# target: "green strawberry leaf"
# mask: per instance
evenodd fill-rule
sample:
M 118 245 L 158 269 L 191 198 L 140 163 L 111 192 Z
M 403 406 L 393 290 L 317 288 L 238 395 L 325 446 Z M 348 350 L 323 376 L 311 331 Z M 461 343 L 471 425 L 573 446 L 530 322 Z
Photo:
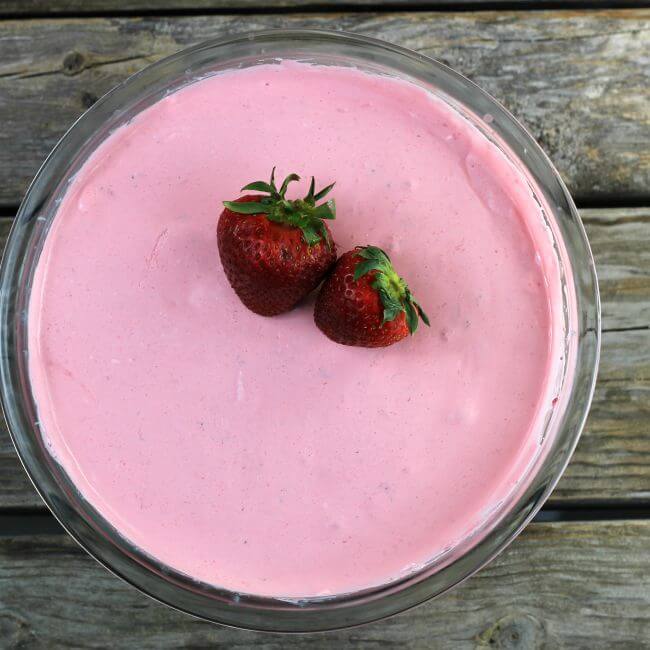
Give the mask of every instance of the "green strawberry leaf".
M 418 314 L 412 302 L 407 302 L 404 304 L 404 308 L 406 315 L 407 324 L 411 335 L 417 331 L 418 325 Z
M 242 192 L 250 190 L 255 191 L 265 192 L 270 194 L 273 193 L 273 188 L 268 183 L 261 181 L 257 181 L 248 184 L 241 189 Z
M 269 183 L 256 181 L 243 186 L 242 191 L 255 191 L 267 194 L 258 201 L 250 202 L 225 201 L 224 206 L 233 211 L 242 214 L 265 214 L 270 221 L 300 228 L 306 242 L 311 246 L 324 240 L 330 248 L 333 243 L 323 220 L 331 220 L 336 218 L 336 207 L 333 199 L 319 205 L 315 204 L 333 189 L 334 183 L 315 193 L 315 181 L 312 177 L 307 195 L 302 199 L 290 200 L 285 197 L 289 184 L 301 179 L 295 172 L 290 174 L 283 180 L 279 191 L 275 183 L 275 167 L 273 167 Z
M 405 281 L 398 275 L 393 267 L 389 257 L 382 249 L 374 246 L 366 246 L 356 248 L 356 253 L 360 260 L 355 267 L 353 278 L 356 282 L 362 277 L 374 271 L 375 275 L 371 285 L 377 292 L 383 307 L 383 323 L 395 320 L 400 314 L 404 313 L 409 331 L 411 335 L 417 331 L 420 317 L 427 326 L 431 325 L 429 320 L 422 308 L 414 299 Z
M 331 251 L 332 243 L 331 237 L 323 221 L 318 221 L 318 228 L 321 236 L 323 240 L 327 242 L 328 247 Z
M 356 282 L 359 278 L 373 270 L 381 270 L 382 266 L 381 262 L 371 259 L 366 259 L 365 261 L 359 262 L 355 268 L 354 275 L 353 277 Z
M 300 227 L 304 238 L 308 245 L 312 246 L 318 243 L 321 239 L 321 233 L 316 230 L 317 226 L 311 224 Z
M 268 204 L 260 202 L 240 202 L 224 201 L 223 205 L 231 211 L 242 214 L 257 214 L 261 213 L 268 214 L 271 212 L 271 206 Z
M 366 246 L 361 249 L 358 254 L 366 259 L 372 259 L 377 260 L 385 264 L 390 265 L 390 259 L 386 253 L 381 249 L 377 247 L 373 246 Z
M 304 200 L 311 205 L 314 205 L 316 200 L 314 195 L 315 189 L 315 179 L 313 175 L 311 178 L 309 189 L 307 194 Z
M 334 201 L 331 200 L 313 209 L 312 216 L 318 219 L 335 219 L 336 215 L 336 209 Z
M 384 308 L 383 317 L 383 323 L 389 322 L 393 320 L 403 311 L 401 307 L 388 307 Z
M 288 185 L 292 182 L 300 180 L 300 176 L 294 173 L 287 175 L 282 184 L 279 192 L 280 196 L 284 197 L 288 188 Z
M 324 188 L 314 195 L 312 194 L 315 201 L 319 201 L 325 197 L 333 188 L 335 185 L 335 183 L 332 183 Z M 312 179 L 313 181 L 313 176 Z
M 412 302 L 415 306 L 420 318 L 421 318 L 424 323 L 428 326 L 430 326 L 430 322 L 428 317 L 427 315 L 419 304 L 415 301 Z

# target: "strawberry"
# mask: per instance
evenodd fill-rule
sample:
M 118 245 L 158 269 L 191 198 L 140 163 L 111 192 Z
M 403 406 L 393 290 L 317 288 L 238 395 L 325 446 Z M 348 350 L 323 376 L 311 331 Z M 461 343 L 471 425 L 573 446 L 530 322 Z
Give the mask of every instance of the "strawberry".
M 302 199 L 286 200 L 286 192 L 290 183 L 301 178 L 294 173 L 287 176 L 278 190 L 275 184 L 274 167 L 269 184 L 260 180 L 242 187 L 242 192 L 250 190 L 267 194 L 246 195 L 235 201 L 224 201 L 225 208 L 220 216 L 217 228 L 219 254 L 227 278 L 236 293 L 247 308 L 260 315 L 271 316 L 290 310 L 319 284 L 336 259 L 336 250 L 329 229 L 324 220 L 335 218 L 335 204 L 333 200 L 315 205 L 332 190 L 333 184 L 316 193 L 313 176 L 307 195 Z
M 315 323 L 324 334 L 337 343 L 366 347 L 386 347 L 416 332 L 420 318 L 429 326 L 428 317 L 414 298 L 404 280 L 396 273 L 387 254 L 378 247 L 366 246 L 356 248 L 342 255 L 331 273 L 323 284 L 316 301 L 314 317 Z

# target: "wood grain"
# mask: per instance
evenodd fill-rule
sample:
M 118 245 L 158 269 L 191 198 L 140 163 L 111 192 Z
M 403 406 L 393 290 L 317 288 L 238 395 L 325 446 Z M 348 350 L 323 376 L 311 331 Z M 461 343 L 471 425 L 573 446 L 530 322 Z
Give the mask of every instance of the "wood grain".
M 329 0 L 131 0 L 126 1 L 122 0 L 0 0 L 0 14 L 8 16 L 57 15 L 81 15 L 92 13 L 120 14 L 141 12 L 190 11 L 213 11 L 270 9 L 290 11 L 316 7 L 336 8 L 353 6 L 375 8 L 383 6 L 412 8 L 453 7 L 463 8 L 469 6 L 489 7 L 499 4 L 498 0 Z M 507 4 L 529 8 L 539 8 L 540 4 L 561 6 L 565 4 L 559 0 L 510 0 Z M 581 6 L 608 5 L 607 1 L 581 0 L 572 0 L 572 6 Z M 642 0 L 627 0 L 624 6 L 644 6 Z
M 601 285 L 604 332 L 599 380 L 588 424 L 572 461 L 552 497 L 556 503 L 590 501 L 649 500 L 650 495 L 650 213 L 650 209 L 585 210 L 582 214 L 594 252 Z M 16 456 L 3 423 L 0 429 L 0 507 L 42 507 L 42 503 L 29 482 Z M 0 219 L 0 247 L 4 242 L 10 223 L 10 219 Z
M 347 631 L 317 635 L 278 636 L 239 631 L 213 625 L 190 618 L 154 602 L 111 575 L 81 551 L 67 536 L 20 537 L 0 539 L 0 633 L 8 648 L 132 648 L 158 650 L 166 648 L 253 648 L 264 650 L 355 648 L 374 650 L 397 647 L 412 650 L 430 648 L 459 650 L 486 647 L 518 649 L 555 648 L 640 648 L 650 637 L 650 591 L 646 582 L 650 571 L 650 521 L 632 522 L 533 524 L 496 560 L 452 593 L 388 620 Z
M 602 304 L 603 329 L 606 331 L 615 329 L 650 328 L 650 208 L 638 208 L 636 209 L 619 209 L 581 210 L 580 212 L 595 259 Z
M 316 27 L 351 31 L 382 38 L 436 57 L 468 76 L 505 103 L 547 150 L 573 192 L 581 201 L 614 197 L 639 200 L 650 196 L 650 10 L 616 11 L 477 12 L 453 13 L 434 12 L 261 15 L 229 15 L 0 21 L 0 181 L 0 205 L 16 205 L 45 155 L 79 114 L 113 86 L 143 66 L 192 43 L 225 34 L 274 27 Z

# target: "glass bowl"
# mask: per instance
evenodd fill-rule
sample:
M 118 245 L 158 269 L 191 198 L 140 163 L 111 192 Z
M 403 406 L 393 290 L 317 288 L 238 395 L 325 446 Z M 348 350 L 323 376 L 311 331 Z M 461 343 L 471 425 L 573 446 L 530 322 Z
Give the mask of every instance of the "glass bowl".
M 211 621 L 249 629 L 290 632 L 327 630 L 366 623 L 404 610 L 443 593 L 475 572 L 509 544 L 539 509 L 557 483 L 575 447 L 586 417 L 595 384 L 600 342 L 600 309 L 594 263 L 578 213 L 557 171 L 528 133 L 500 104 L 467 79 L 430 58 L 381 41 L 350 34 L 305 30 L 277 30 L 227 37 L 197 45 L 149 66 L 112 90 L 81 117 L 56 146 L 35 177 L 17 214 L 5 252 L 0 275 L 2 405 L 15 447 L 39 494 L 70 535 L 105 567 L 150 596 L 180 610 Z M 134 115 L 171 91 L 198 78 L 222 70 L 274 62 L 280 59 L 297 59 L 324 65 L 344 65 L 409 79 L 442 98 L 485 133 L 525 175 L 543 211 L 554 243 L 563 283 L 566 362 L 557 381 L 559 401 L 545 418 L 542 449 L 517 490 L 493 512 L 481 529 L 446 554 L 413 573 L 391 583 L 340 596 L 293 601 L 239 594 L 194 581 L 137 549 L 118 533 L 82 496 L 48 452 L 39 431 L 37 414 L 27 371 L 27 306 L 34 270 L 57 205 L 70 178 L 100 142 Z

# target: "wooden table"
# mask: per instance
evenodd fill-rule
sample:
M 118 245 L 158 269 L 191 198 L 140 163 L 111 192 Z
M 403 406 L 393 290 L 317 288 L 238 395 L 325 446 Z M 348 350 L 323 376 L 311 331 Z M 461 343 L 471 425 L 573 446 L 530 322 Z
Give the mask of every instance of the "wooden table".
M 489 1 L 429 2 L 395 0 L 388 5 L 361 0 L 313 4 L 310 0 L 133 0 L 0 0 L 0 237 L 5 238 L 25 188 L 48 151 L 78 115 L 115 84 L 148 63 L 197 41 L 227 33 L 273 27 L 317 27 L 348 30 L 382 38 L 438 58 L 471 78 L 497 97 L 527 126 L 553 159 L 577 201 L 592 245 L 600 278 L 603 306 L 603 348 L 599 381 L 588 424 L 570 466 L 544 510 L 515 543 L 486 569 L 447 596 L 384 622 L 329 635 L 282 637 L 235 631 L 197 621 L 159 605 L 114 578 L 76 547 L 51 518 L 22 471 L 5 429 L 0 428 L 0 646 L 14 648 L 100 647 L 159 648 L 179 647 L 342 648 L 583 647 L 587 648 L 650 647 L 650 195 L 650 12 L 628 2 L 628 9 L 590 9 L 579 0 L 573 3 L 577 10 L 535 10 L 532 1 L 512 0 L 510 10 L 493 10 Z

